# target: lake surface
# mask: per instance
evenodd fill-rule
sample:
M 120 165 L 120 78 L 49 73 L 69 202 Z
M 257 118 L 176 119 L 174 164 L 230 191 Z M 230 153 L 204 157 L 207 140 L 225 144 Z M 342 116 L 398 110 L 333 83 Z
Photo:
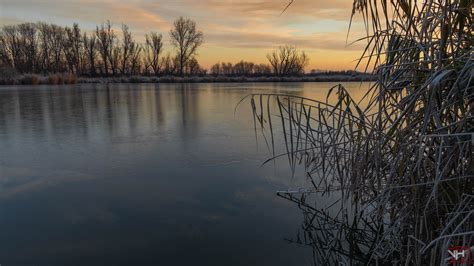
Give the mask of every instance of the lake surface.
M 329 88 L 338 83 L 265 83 L 257 84 L 244 83 L 240 84 L 89 84 L 65 86 L 0 86 L 0 265 L 30 264 L 39 265 L 134 265 L 143 264 L 168 265 L 312 265 L 312 249 L 288 243 L 284 238 L 295 238 L 303 216 L 295 205 L 276 196 L 275 191 L 299 186 L 300 178 L 293 178 L 284 158 L 272 164 L 262 165 L 271 155 L 261 139 L 256 141 L 249 102 L 243 102 L 234 114 L 237 103 L 249 93 L 288 93 L 323 100 Z M 367 90 L 368 84 L 344 83 L 355 96 L 360 96 Z

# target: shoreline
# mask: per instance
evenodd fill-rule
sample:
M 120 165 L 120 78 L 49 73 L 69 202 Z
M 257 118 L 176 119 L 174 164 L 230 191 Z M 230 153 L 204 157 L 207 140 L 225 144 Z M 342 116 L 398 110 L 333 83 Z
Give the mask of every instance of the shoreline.
M 142 76 L 92 77 L 79 77 L 69 74 L 59 75 L 61 74 L 55 74 L 53 79 L 52 76 L 30 75 L 29 74 L 9 79 L 0 79 L 0 85 L 52 85 L 75 84 L 87 84 L 128 83 L 247 83 L 296 82 L 365 82 L 374 81 L 375 77 L 369 74 L 347 75 L 326 75 L 328 74 L 285 77 L 270 76 L 266 77 L 257 77 L 235 76 L 231 77 L 223 76 L 203 76 L 187 77 L 165 76 L 160 77 Z

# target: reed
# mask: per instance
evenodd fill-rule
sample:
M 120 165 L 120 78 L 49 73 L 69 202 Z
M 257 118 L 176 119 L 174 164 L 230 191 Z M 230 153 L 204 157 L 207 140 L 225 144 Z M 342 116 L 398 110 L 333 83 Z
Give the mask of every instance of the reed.
M 446 264 L 450 258 L 447 251 L 450 246 L 474 246 L 474 164 L 473 160 L 474 128 L 474 111 L 472 11 L 472 1 L 464 0 L 427 1 L 401 0 L 394 1 L 378 0 L 355 0 L 353 14 L 362 13 L 368 33 L 366 49 L 357 64 L 375 65 L 377 80 L 366 95 L 367 105 L 354 100 L 342 85 L 331 88 L 327 99 L 322 101 L 289 95 L 269 94 L 249 94 L 256 126 L 261 128 L 273 155 L 269 160 L 287 156 L 291 170 L 303 169 L 308 183 L 307 187 L 278 191 L 278 195 L 298 204 L 304 215 L 301 233 L 292 241 L 313 247 L 314 264 L 362 264 L 433 265 Z M 279 133 L 283 140 L 283 153 L 277 154 Z M 325 207 L 321 204 L 322 196 L 335 201 Z M 337 100 L 331 105 L 328 99 L 335 96 Z

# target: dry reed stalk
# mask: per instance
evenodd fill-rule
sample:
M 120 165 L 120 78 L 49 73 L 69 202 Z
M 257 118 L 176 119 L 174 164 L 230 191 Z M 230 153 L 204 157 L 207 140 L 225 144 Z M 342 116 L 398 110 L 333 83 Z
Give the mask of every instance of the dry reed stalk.
M 273 156 L 270 160 L 286 156 L 292 170 L 302 165 L 309 187 L 278 192 L 279 196 L 297 203 L 305 217 L 301 233 L 294 242 L 312 246 L 315 263 L 374 264 L 436 265 L 446 263 L 448 259 L 447 248 L 451 246 L 474 246 L 474 166 L 473 155 L 474 131 L 473 40 L 472 1 L 466 0 L 423 1 L 403 0 L 392 1 L 380 0 L 355 0 L 353 12 L 362 14 L 367 27 L 368 43 L 358 64 L 374 64 L 377 81 L 367 93 L 368 106 L 360 106 L 341 85 L 332 88 L 328 95 L 337 95 L 338 101 L 334 104 L 290 95 L 258 94 L 249 95 L 256 127 L 261 127 L 264 135 L 270 136 Z M 319 198 L 332 193 L 338 198 L 331 207 L 321 208 Z M 282 132 L 285 153 L 275 154 L 278 128 Z

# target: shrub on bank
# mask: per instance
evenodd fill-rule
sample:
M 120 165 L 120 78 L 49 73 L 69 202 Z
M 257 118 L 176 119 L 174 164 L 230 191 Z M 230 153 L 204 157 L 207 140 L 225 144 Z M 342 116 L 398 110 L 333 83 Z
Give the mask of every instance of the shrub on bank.
M 32 74 L 27 74 L 22 76 L 19 83 L 25 85 L 39 85 L 41 82 L 40 77 L 36 75 Z
M 65 84 L 76 84 L 77 82 L 77 76 L 75 74 L 65 73 L 67 74 L 63 74 L 63 80 Z

